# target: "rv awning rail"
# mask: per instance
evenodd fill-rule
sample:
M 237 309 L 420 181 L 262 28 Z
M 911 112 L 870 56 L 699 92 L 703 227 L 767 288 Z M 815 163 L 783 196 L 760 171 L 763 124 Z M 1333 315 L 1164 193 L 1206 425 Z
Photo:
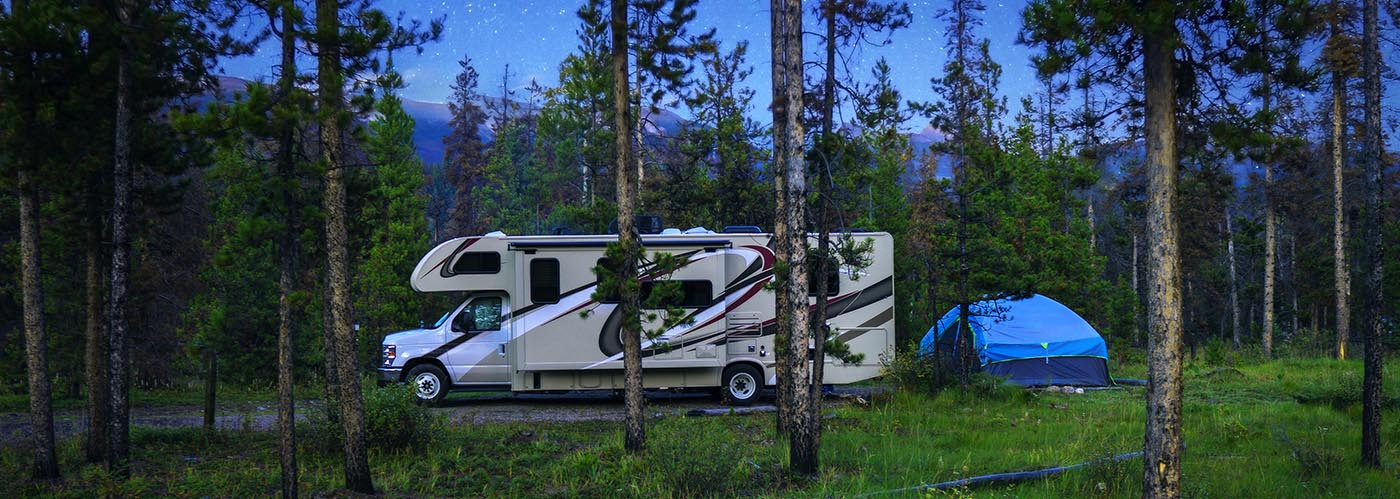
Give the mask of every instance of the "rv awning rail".
M 566 241 L 529 241 L 513 242 L 508 245 L 511 250 L 518 250 L 574 248 L 586 248 L 605 247 L 610 241 L 600 240 Z M 682 239 L 648 240 L 644 238 L 641 243 L 645 247 L 692 247 L 715 248 L 732 248 L 732 242 L 724 239 Z

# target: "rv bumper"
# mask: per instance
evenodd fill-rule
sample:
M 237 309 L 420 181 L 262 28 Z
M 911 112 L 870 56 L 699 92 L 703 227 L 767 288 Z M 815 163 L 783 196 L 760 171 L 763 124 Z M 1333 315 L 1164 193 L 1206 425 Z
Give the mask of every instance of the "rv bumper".
M 402 368 L 379 368 L 378 371 L 379 374 L 378 381 L 379 386 L 383 386 L 390 383 L 395 383 L 399 382 L 401 378 Z

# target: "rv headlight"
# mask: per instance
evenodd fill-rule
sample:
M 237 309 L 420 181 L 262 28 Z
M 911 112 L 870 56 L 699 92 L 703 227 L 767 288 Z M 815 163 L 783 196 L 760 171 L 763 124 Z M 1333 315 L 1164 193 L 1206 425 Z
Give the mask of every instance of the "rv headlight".
M 396 345 L 384 345 L 382 351 L 382 367 L 388 367 L 392 366 L 396 357 Z

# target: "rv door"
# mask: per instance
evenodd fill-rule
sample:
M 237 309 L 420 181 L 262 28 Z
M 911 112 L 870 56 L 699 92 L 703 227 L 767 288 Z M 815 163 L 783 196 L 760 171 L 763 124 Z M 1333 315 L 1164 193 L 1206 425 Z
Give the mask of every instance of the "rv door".
M 477 295 L 472 298 L 453 319 L 447 334 L 447 341 L 460 343 L 446 354 L 448 367 L 456 385 L 492 385 L 509 384 L 509 380 L 505 350 L 508 332 L 505 327 L 509 313 L 509 302 L 503 295 Z

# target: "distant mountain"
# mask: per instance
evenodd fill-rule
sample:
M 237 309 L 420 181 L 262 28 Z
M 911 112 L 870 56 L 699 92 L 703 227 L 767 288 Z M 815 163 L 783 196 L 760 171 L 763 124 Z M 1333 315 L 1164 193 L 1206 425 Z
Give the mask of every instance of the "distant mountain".
M 447 105 L 442 103 L 403 99 L 403 108 L 416 122 L 413 138 L 419 157 L 428 165 L 442 163 L 445 149 L 443 139 L 450 134 L 450 113 Z M 901 180 L 902 185 L 911 186 L 917 181 L 919 170 L 932 145 L 946 140 L 946 134 L 929 125 L 923 129 L 908 136 L 913 155 Z M 650 137 L 673 137 L 679 135 L 687 124 L 686 120 L 670 110 L 663 110 L 647 116 L 644 132 Z M 1142 161 L 1143 149 L 1141 142 L 1120 144 L 1112 149 L 1105 161 L 1105 173 L 1117 177 L 1128 164 Z M 229 101 L 235 93 L 244 91 L 252 82 L 235 77 L 219 76 L 217 94 L 207 94 L 193 99 L 192 103 L 202 106 L 216 100 Z M 1230 168 L 1239 186 L 1249 184 L 1251 174 L 1258 171 L 1258 166 L 1247 160 L 1231 163 Z M 937 177 L 951 178 L 951 163 L 945 156 L 937 159 Z M 486 124 L 477 129 L 482 142 L 489 144 L 494 141 L 494 131 Z M 484 97 L 479 104 L 486 108 L 497 100 L 493 97 Z M 851 133 L 859 133 L 855 130 L 847 131 Z

